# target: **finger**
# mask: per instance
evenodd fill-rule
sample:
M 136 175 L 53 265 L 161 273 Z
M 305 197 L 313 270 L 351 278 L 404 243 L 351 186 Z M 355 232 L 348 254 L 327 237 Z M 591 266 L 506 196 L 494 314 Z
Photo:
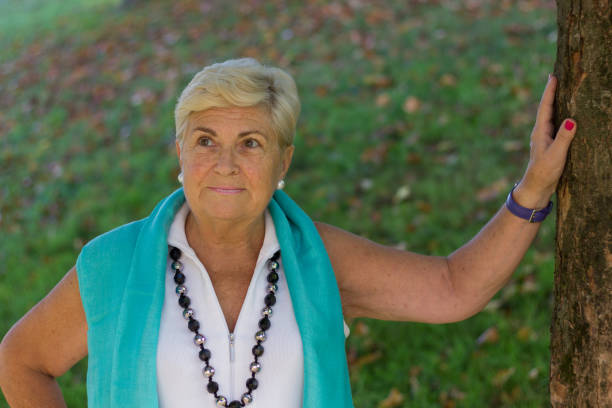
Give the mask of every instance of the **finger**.
M 554 157 L 565 157 L 565 156 L 574 137 L 575 136 L 577 127 L 576 122 L 570 119 L 565 119 L 558 131 L 555 138 L 553 143 L 549 146 L 548 152 Z
M 538 109 L 536 119 L 536 124 L 545 124 L 551 121 L 553 114 L 553 106 L 554 100 L 557 81 L 556 77 L 551 75 L 548 81 L 542 96 Z

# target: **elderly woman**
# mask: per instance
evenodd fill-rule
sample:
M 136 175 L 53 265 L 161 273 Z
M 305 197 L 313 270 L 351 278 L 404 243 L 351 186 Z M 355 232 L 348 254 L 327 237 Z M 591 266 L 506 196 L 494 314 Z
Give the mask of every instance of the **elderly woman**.
M 333 226 L 313 221 L 281 190 L 294 153 L 293 138 L 300 109 L 295 83 L 287 73 L 249 58 L 216 63 L 199 71 L 181 94 L 176 107 L 176 148 L 181 170 L 179 181 L 184 185 L 160 201 L 148 217 L 121 226 L 91 240 L 81 252 L 75 265 L 54 289 L 10 330 L 1 344 L 0 382 L 11 406 L 65 406 L 55 379 L 88 354 L 87 392 L 90 407 L 332 407 L 352 407 L 352 403 L 344 345 L 347 329 L 342 317 L 441 323 L 461 321 L 479 312 L 510 277 L 552 206 L 550 200 L 564 167 L 567 151 L 576 130 L 574 121 L 566 120 L 555 135 L 551 120 L 556 78 L 550 77 L 541 100 L 531 138 L 531 157 L 523 179 L 509 192 L 505 204 L 472 240 L 447 257 L 422 255 L 380 245 Z

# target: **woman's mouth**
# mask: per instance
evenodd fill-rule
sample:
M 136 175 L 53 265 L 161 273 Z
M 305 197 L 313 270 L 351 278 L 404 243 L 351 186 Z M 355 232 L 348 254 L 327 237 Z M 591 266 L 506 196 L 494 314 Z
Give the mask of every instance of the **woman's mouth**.
M 206 187 L 210 190 L 221 194 L 237 194 L 242 192 L 246 190 L 244 188 L 228 187 L 224 186 L 220 186 L 218 187 Z

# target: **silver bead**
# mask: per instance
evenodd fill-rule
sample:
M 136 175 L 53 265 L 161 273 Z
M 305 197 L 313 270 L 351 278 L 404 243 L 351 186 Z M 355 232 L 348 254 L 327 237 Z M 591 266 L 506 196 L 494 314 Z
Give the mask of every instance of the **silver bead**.
M 202 334 L 198 334 L 194 336 L 194 343 L 197 345 L 203 345 L 206 341 L 206 340 L 205 336 L 201 335 Z
M 219 396 L 216 401 L 217 406 L 224 407 L 226 406 L 227 401 L 225 397 L 223 396 Z
M 177 178 L 179 182 L 179 183 L 183 184 L 184 178 L 182 170 L 178 175 Z
M 267 288 L 268 292 L 275 293 L 277 292 L 278 288 L 278 286 L 274 283 L 268 283 Z
M 246 404 L 250 404 L 253 400 L 253 399 L 252 395 L 248 393 L 244 393 L 241 398 L 242 402 L 246 405 Z
M 277 189 L 281 190 L 282 189 L 284 188 L 286 183 L 284 183 L 286 182 L 282 179 L 278 181 L 277 185 Z
M 265 332 L 260 330 L 260 331 L 257 332 L 255 336 L 255 339 L 262 342 L 266 340 L 266 336 Z
M 204 376 L 209 377 L 213 376 L 215 372 L 215 370 L 212 366 L 208 366 L 208 365 L 204 367 L 203 372 Z
M 279 263 L 276 261 L 269 261 L 268 264 L 268 268 L 272 271 L 274 271 L 279 268 Z
M 183 269 L 183 265 L 180 261 L 176 260 L 178 261 L 173 261 L 170 267 L 176 271 L 182 271 Z
M 176 293 L 177 295 L 186 294 L 187 292 L 187 288 L 183 285 L 178 285 L 176 288 Z
M 183 311 L 183 317 L 187 320 L 194 315 L 194 310 L 190 308 L 188 308 Z
M 269 307 L 264 307 L 262 310 L 262 316 L 271 316 L 272 314 L 272 309 Z
M 250 368 L 251 372 L 256 373 L 260 371 L 261 370 L 261 366 L 259 362 L 253 362 L 250 364 Z

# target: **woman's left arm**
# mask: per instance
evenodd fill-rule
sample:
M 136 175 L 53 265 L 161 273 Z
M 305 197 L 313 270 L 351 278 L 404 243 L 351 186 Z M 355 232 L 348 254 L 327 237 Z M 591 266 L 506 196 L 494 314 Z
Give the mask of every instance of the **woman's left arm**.
M 480 311 L 501 287 L 505 285 L 520 262 L 535 236 L 541 223 L 531 223 L 512 214 L 504 205 L 479 233 L 469 242 L 448 256 L 448 261 L 451 279 L 455 293 L 467 302 L 473 303 L 472 308 L 474 313 Z M 557 81 L 557 77 L 551 76 L 541 99 L 537 114 L 536 122 L 531 135 L 529 164 L 523 178 L 514 190 L 513 197 L 518 204 L 529 209 L 540 209 L 545 208 L 554 192 L 565 165 L 567 153 L 576 131 L 575 122 L 565 119 L 553 140 L 554 127 L 552 123 L 554 98 Z
M 504 205 L 475 237 L 447 257 L 426 256 L 383 246 L 328 225 L 317 223 L 337 277 L 345 316 L 354 317 L 369 317 L 387 320 L 406 320 L 441 323 L 463 320 L 480 311 L 501 287 L 508 281 L 537 233 L 540 223 L 532 223 L 511 213 Z M 576 131 L 575 123 L 566 119 L 553 140 L 552 108 L 557 79 L 550 77 L 539 105 L 536 122 L 531 135 L 529 164 L 523 177 L 513 193 L 514 200 L 523 207 L 537 209 L 546 207 L 555 189 L 564 167 L 569 146 Z M 570 130 L 565 126 L 568 122 L 574 125 Z

